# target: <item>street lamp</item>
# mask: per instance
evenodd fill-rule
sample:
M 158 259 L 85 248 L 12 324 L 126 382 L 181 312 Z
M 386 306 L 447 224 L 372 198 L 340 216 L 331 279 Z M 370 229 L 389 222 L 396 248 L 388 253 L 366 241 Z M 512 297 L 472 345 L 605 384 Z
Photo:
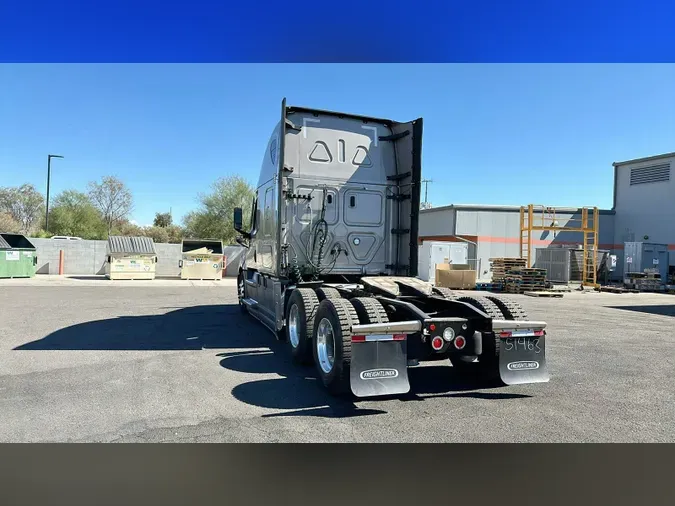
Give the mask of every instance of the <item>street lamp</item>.
M 50 180 L 50 174 L 51 158 L 64 158 L 63 156 L 57 155 L 51 155 L 51 153 L 48 157 L 48 168 L 47 183 L 46 206 L 45 230 L 48 231 L 48 224 L 49 202 Z

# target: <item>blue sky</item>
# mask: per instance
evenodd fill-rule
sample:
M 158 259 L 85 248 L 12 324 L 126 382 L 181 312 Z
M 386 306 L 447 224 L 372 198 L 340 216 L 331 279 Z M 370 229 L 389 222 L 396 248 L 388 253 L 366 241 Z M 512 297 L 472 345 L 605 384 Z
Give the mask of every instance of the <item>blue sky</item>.
M 219 177 L 239 173 L 254 183 L 268 138 L 278 118 L 281 99 L 286 95 L 288 103 L 403 120 L 424 117 L 425 123 L 423 150 L 423 175 L 436 181 L 429 186 L 429 200 L 436 206 L 452 203 L 578 205 L 596 205 L 608 209 L 612 202 L 612 162 L 675 150 L 675 65 L 455 65 L 311 65 L 235 64 L 205 65 L 84 65 L 0 65 L 0 186 L 13 186 L 29 182 L 46 191 L 46 155 L 52 153 L 66 156 L 52 163 L 52 196 L 67 188 L 85 190 L 88 181 L 113 173 L 128 183 L 135 197 L 134 220 L 141 224 L 151 224 L 155 212 L 172 210 L 178 220 L 197 205 L 197 195 Z

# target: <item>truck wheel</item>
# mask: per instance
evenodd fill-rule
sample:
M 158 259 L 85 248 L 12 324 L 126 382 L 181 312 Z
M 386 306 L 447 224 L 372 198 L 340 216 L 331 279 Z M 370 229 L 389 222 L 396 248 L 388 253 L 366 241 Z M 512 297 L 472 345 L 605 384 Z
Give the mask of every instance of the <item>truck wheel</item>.
M 485 313 L 489 316 L 494 319 L 500 319 L 504 318 L 504 316 L 497 305 L 492 301 L 485 297 L 477 296 L 463 296 L 456 299 L 456 300 L 467 303 L 473 306 L 481 311 Z
M 494 304 L 498 306 L 504 316 L 508 320 L 527 320 L 528 316 L 527 314 L 519 303 L 495 296 L 487 296 L 484 298 L 491 300 Z
M 330 393 L 337 395 L 343 395 L 350 392 L 351 336 L 351 326 L 359 323 L 358 315 L 350 301 L 343 299 L 326 299 L 321 302 L 317 311 L 314 329 L 313 342 L 314 357 L 318 372 L 323 383 Z
M 446 299 L 453 300 L 457 298 L 453 291 L 451 289 L 444 287 L 433 287 L 433 293 L 442 297 Z
M 342 298 L 340 293 L 337 289 L 330 287 L 320 287 L 316 289 L 316 294 L 319 301 L 320 302 L 326 299 L 338 299 Z
M 313 290 L 308 288 L 299 288 L 292 291 L 289 301 L 286 317 L 286 336 L 290 345 L 292 357 L 295 362 L 305 365 L 311 363 L 312 358 L 311 341 L 311 337 L 314 331 L 314 321 L 319 302 Z
M 388 323 L 389 319 L 385 309 L 377 299 L 369 297 L 355 297 L 350 300 L 358 316 L 359 320 L 362 324 Z

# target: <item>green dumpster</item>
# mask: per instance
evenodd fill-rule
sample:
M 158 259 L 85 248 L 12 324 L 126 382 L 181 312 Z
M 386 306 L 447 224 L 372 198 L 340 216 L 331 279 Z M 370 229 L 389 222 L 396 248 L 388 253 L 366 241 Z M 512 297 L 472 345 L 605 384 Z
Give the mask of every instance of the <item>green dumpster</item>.
M 37 259 L 36 248 L 26 237 L 20 234 L 4 233 L 0 233 L 0 278 L 9 278 L 34 277 L 36 271 Z

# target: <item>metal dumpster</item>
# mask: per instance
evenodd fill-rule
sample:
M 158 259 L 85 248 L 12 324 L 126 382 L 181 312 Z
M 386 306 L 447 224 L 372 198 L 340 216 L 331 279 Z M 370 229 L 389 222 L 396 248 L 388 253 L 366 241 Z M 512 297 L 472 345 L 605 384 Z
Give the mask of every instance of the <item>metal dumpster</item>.
M 105 276 L 112 280 L 150 280 L 155 278 L 157 256 L 153 240 L 147 237 L 110 236 L 108 240 L 108 249 L 105 268 Z
M 27 278 L 34 277 L 36 272 L 37 259 L 36 248 L 26 237 L 20 234 L 6 233 L 0 233 L 0 278 Z
M 222 279 L 223 265 L 223 241 L 213 240 L 187 239 L 182 241 L 182 257 L 179 262 L 179 266 L 181 271 L 181 279 L 216 280 Z

